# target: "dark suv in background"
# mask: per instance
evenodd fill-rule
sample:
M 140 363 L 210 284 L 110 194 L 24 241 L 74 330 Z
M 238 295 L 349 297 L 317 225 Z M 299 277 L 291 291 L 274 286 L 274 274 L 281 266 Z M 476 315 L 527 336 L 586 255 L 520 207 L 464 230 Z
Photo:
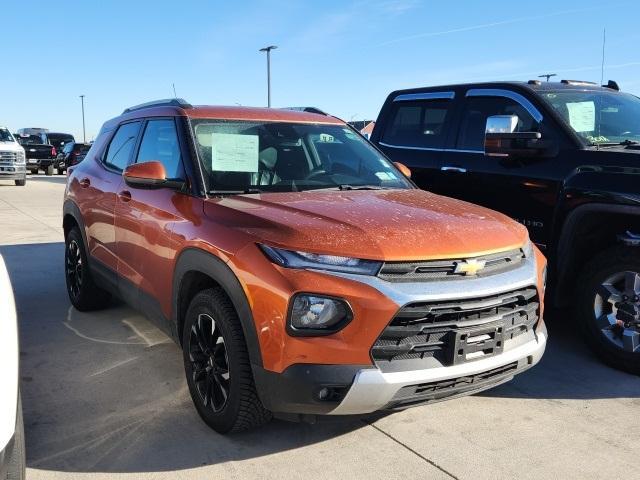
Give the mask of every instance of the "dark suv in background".
M 370 140 L 393 160 L 404 163 L 412 170 L 414 180 L 420 187 L 444 195 L 456 197 L 506 213 L 528 227 L 532 239 L 549 258 L 551 304 L 571 307 L 588 343 L 609 364 L 640 374 L 640 241 L 640 98 L 620 92 L 617 84 L 611 81 L 605 86 L 580 81 L 542 82 L 533 80 L 525 83 L 510 82 L 454 85 L 397 91 L 388 95 Z
M 73 141 L 65 144 L 62 149 L 59 150 L 56 160 L 56 165 L 59 173 L 63 173 L 70 167 L 78 164 L 84 159 L 91 146 L 90 144 L 80 143 Z

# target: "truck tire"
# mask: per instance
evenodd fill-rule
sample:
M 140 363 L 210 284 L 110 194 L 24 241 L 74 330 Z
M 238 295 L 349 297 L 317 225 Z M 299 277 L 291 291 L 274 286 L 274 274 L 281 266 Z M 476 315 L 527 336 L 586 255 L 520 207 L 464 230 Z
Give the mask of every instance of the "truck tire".
M 18 400 L 16 426 L 13 447 L 8 460 L 7 480 L 25 480 L 26 462 L 24 435 L 24 426 L 23 419 L 21 398 L 19 393 Z
M 595 353 L 607 364 L 633 374 L 640 375 L 640 248 L 617 246 L 602 252 L 584 267 L 577 281 L 575 312 L 575 318 L 579 323 L 586 341 Z
M 226 433 L 247 430 L 261 425 L 271 420 L 271 413 L 264 408 L 257 394 L 245 339 L 238 315 L 224 291 L 218 288 L 212 288 L 200 292 L 194 296 L 186 313 L 183 332 L 183 355 L 186 377 L 192 399 L 199 414 L 206 424 L 219 433 Z
M 18 186 L 25 186 L 26 184 L 26 177 L 22 179 L 19 179 L 15 180 L 15 185 Z
M 91 311 L 103 308 L 109 303 L 110 295 L 95 284 L 88 266 L 86 251 L 79 228 L 75 227 L 70 230 L 65 239 L 65 277 L 68 295 L 71 303 L 78 311 Z
M 53 165 L 49 165 L 46 169 L 45 171 L 47 176 L 49 176 L 53 175 L 54 171 L 54 169 Z

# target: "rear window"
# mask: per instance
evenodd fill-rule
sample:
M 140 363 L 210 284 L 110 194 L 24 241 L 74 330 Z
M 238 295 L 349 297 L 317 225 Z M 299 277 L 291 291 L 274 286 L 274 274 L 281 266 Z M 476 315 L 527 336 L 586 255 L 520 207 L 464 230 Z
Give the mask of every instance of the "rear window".
M 438 99 L 436 100 L 428 100 L 404 102 L 394 102 L 389 120 L 382 137 L 382 142 L 392 145 L 414 147 L 443 147 L 445 143 L 447 130 L 445 126 L 451 110 L 451 100 Z
M 66 144 L 74 141 L 74 136 L 67 134 L 48 134 L 47 136 L 48 142 L 58 148 Z
M 42 144 L 42 140 L 39 135 L 20 135 L 18 138 L 18 142 L 23 145 L 38 145 Z

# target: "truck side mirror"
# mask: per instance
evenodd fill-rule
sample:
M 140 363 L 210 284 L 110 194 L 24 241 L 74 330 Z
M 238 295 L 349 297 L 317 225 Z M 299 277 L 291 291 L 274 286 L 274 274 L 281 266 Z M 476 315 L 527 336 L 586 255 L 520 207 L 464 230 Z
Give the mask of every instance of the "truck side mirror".
M 516 115 L 495 115 L 487 118 L 484 144 L 486 156 L 498 156 L 502 157 L 509 156 L 534 157 L 541 156 L 548 156 L 554 152 L 554 142 L 549 142 L 542 140 L 542 135 L 538 132 L 515 132 L 519 119 Z

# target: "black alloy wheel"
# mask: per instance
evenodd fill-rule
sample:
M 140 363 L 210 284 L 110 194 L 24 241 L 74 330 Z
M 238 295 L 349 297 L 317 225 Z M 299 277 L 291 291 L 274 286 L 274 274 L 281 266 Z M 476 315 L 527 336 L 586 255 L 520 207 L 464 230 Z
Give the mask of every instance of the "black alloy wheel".
M 189 341 L 189 356 L 193 381 L 197 391 L 204 406 L 211 409 L 215 413 L 222 411 L 228 400 L 230 391 L 229 387 L 230 373 L 226 346 L 222 335 L 213 318 L 208 313 L 200 313 L 192 326 Z

